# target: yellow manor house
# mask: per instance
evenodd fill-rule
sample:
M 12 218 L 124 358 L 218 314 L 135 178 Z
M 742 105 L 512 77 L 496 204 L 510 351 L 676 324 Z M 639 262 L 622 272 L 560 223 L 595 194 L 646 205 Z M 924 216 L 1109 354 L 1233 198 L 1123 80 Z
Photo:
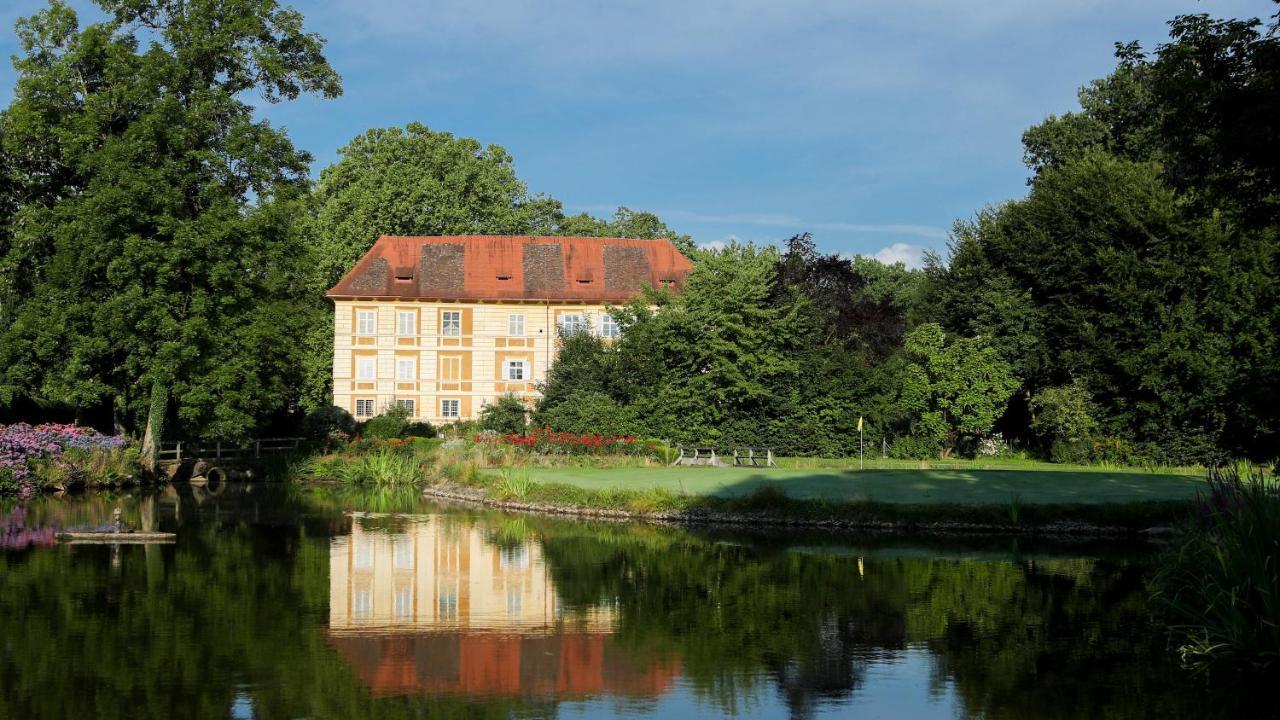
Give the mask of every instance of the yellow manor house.
M 606 307 L 625 302 L 646 287 L 680 290 L 692 265 L 668 240 L 565 237 L 494 236 L 384 237 L 326 294 L 335 304 L 333 403 L 363 421 L 394 405 L 406 408 L 412 418 L 442 423 L 474 418 L 483 407 L 505 393 L 514 393 L 529 401 L 537 397 L 537 383 L 544 381 L 556 352 L 556 337 L 573 332 L 592 332 L 606 338 L 617 337 L 619 329 Z

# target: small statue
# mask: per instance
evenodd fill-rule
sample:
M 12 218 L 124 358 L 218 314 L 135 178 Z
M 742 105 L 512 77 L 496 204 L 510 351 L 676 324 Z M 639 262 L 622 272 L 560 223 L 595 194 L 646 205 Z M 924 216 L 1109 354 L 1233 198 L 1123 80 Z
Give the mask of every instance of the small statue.
M 115 533 L 120 533 L 124 531 L 124 525 L 122 515 L 122 509 L 118 507 L 113 510 L 113 525 Z

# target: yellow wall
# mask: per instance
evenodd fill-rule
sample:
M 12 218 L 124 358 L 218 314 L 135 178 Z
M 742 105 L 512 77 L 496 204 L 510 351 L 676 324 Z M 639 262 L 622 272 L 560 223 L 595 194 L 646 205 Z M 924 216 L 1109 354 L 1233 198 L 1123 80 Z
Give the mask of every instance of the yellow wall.
M 554 630 L 565 620 L 538 544 L 534 540 L 505 550 L 495 545 L 484 529 L 445 515 L 406 521 L 395 530 L 366 530 L 360 522 L 370 515 L 354 515 L 351 534 L 332 540 L 330 563 L 330 629 L 334 632 L 382 629 L 442 630 L 447 629 L 495 630 L 534 635 Z M 604 631 L 612 628 L 612 617 L 607 608 L 590 608 L 570 618 L 581 628 Z
M 414 401 L 414 418 L 436 422 L 475 418 L 484 406 L 506 392 L 514 392 L 531 401 L 538 396 L 534 384 L 544 381 L 555 352 L 556 324 L 558 316 L 577 313 L 585 316 L 593 332 L 598 329 L 598 319 L 605 314 L 605 306 L 537 303 L 477 303 L 426 301 L 374 301 L 338 300 L 335 304 L 335 336 L 333 369 L 334 403 L 358 417 L 356 399 L 372 400 L 374 415 L 401 400 Z M 503 359 L 531 361 L 524 383 L 500 378 Z M 443 336 L 441 327 L 445 312 L 462 312 L 459 336 Z M 417 311 L 412 334 L 399 334 L 397 311 Z M 373 379 L 357 379 L 357 357 L 372 357 L 375 371 Z M 415 359 L 414 378 L 407 380 L 397 378 L 397 359 Z M 372 334 L 358 333 L 359 312 L 372 310 L 375 321 Z M 524 315 L 524 335 L 509 335 L 510 315 Z M 458 400 L 459 418 L 447 418 L 442 415 L 442 400 Z

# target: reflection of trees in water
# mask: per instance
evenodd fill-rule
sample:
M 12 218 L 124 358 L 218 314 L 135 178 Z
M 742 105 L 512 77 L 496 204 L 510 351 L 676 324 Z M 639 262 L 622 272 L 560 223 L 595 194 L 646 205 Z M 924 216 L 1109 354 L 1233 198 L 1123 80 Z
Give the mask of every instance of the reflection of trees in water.
M 593 604 L 605 598 L 616 599 L 619 637 L 641 652 L 680 656 L 687 677 L 705 697 L 734 712 L 743 695 L 760 697 L 765 679 L 782 695 L 795 717 L 809 717 L 820 703 L 853 697 L 878 655 L 919 645 L 935 656 L 935 689 L 952 682 L 968 713 L 980 717 L 1147 718 L 1156 706 L 1172 717 L 1213 712 L 1203 704 L 1203 690 L 1188 686 L 1149 616 L 1141 568 L 1088 560 L 1007 561 L 993 562 L 941 559 L 867 559 L 860 575 L 855 558 L 839 555 L 780 551 L 765 545 L 712 544 L 683 533 L 629 535 L 616 529 L 603 529 L 595 536 L 579 529 L 545 533 L 544 552 L 558 591 L 567 603 Z
M 617 659 L 645 668 L 653 661 L 677 660 L 688 683 L 721 709 L 749 714 L 766 691 L 778 691 L 796 717 L 808 716 L 823 703 L 848 699 L 863 691 L 870 670 L 884 655 L 912 648 L 934 658 L 935 687 L 953 686 L 969 715 L 993 718 L 1110 718 L 1246 716 L 1242 697 L 1211 695 L 1172 668 L 1173 658 L 1148 616 L 1141 569 L 1120 563 L 1075 560 L 980 562 L 933 558 L 867 558 L 860 575 L 856 556 L 786 550 L 765 541 L 733 545 L 666 528 L 588 525 L 536 519 L 503 527 L 482 513 L 457 513 L 437 520 L 460 529 L 479 522 L 500 546 L 526 535 L 540 540 L 558 596 L 569 609 L 609 604 L 617 621 Z M 120 568 L 113 569 L 107 547 L 0 554 L 0 717 L 223 718 L 246 691 L 259 717 L 374 718 L 555 715 L 558 703 L 517 697 L 374 697 L 325 636 L 329 597 L 330 537 L 350 526 L 344 511 L 359 508 L 360 497 L 289 489 L 280 497 L 229 490 L 185 515 L 176 546 L 122 548 Z M 105 498 L 88 506 L 61 506 L 40 511 L 87 518 L 115 507 Z M 160 503 L 160 523 L 171 522 Z

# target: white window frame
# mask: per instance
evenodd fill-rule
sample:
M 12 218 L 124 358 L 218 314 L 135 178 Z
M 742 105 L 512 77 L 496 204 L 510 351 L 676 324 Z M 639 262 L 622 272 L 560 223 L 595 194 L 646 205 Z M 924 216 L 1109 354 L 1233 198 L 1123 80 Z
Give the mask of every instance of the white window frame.
M 578 333 L 586 329 L 586 320 L 583 314 L 579 313 L 568 313 L 560 315 L 557 319 L 557 327 L 559 335 L 563 337 Z
M 621 328 L 616 319 L 612 315 L 605 313 L 600 316 L 598 322 L 598 333 L 600 337 L 605 338 L 616 339 L 621 337 Z
M 354 416 L 357 418 L 369 418 L 374 416 L 375 403 L 374 399 L 360 398 L 354 401 Z M 367 404 L 367 411 L 362 412 L 362 404 Z
M 414 358 L 406 358 L 398 357 L 396 360 L 396 380 L 412 381 L 417 379 L 417 360 Z
M 356 356 L 355 361 L 355 378 L 359 380 L 375 380 L 377 377 L 377 361 L 376 357 L 370 356 Z M 366 368 L 368 372 L 363 372 Z
M 457 620 L 458 616 L 458 594 L 456 589 L 445 591 L 438 591 L 437 598 L 438 616 L 441 621 L 450 621 Z
M 522 314 L 512 314 L 508 316 L 508 335 L 511 337 L 523 337 L 525 334 L 524 326 L 525 316 Z
M 408 417 L 417 417 L 417 413 L 416 400 L 409 398 L 400 398 L 395 401 L 396 408 L 404 408 L 408 410 Z
M 510 381 L 529 381 L 529 376 L 528 367 L 529 363 L 525 360 L 521 359 L 504 360 L 503 365 L 503 379 Z M 513 371 L 519 366 L 519 377 L 515 377 Z
M 457 337 L 461 336 L 462 320 L 462 311 L 442 311 L 441 318 L 441 335 L 448 337 Z
M 417 320 L 418 314 L 416 310 L 397 310 L 397 335 L 403 337 L 417 336 L 418 321 Z
M 377 310 L 357 310 L 356 315 L 357 325 L 356 330 L 356 334 L 360 336 L 372 336 L 376 335 L 377 325 Z
M 454 419 L 460 418 L 460 399 L 442 399 L 440 407 L 441 417 L 445 418 Z

